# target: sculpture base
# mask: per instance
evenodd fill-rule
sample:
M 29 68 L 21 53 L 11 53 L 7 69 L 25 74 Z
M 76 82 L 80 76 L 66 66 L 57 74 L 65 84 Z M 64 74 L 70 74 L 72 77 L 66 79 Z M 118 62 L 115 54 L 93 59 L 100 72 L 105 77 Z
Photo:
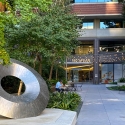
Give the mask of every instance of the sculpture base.
M 41 115 L 34 117 L 25 118 L 19 119 L 10 119 L 0 116 L 0 124 L 7 125 L 75 125 L 76 123 L 77 117 L 77 113 L 73 111 L 70 111 L 58 109 L 52 109 L 46 108 L 41 114 Z

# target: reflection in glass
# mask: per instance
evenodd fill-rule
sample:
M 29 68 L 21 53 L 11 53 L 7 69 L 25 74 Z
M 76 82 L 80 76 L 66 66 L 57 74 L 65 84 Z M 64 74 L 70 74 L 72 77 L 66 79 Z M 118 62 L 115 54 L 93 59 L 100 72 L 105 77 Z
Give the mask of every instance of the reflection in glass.
M 97 2 L 97 0 L 90 0 L 90 2 Z
M 100 20 L 100 29 L 113 28 L 123 28 L 123 21 L 121 20 L 111 19 L 113 20 L 106 19 L 108 20 Z
M 75 3 L 79 3 L 84 1 L 83 0 L 75 0 Z
M 92 22 L 83 22 L 82 26 L 83 24 L 82 29 L 93 29 L 94 25 L 94 23 Z
M 106 83 L 105 84 L 113 82 L 113 64 L 102 64 L 102 68 L 101 73 L 102 83 Z
M 119 78 L 123 77 L 122 76 L 122 64 L 114 64 L 114 82 L 117 82 Z
M 93 46 L 87 45 L 79 45 L 81 46 L 77 46 L 75 50 L 75 54 L 80 55 L 93 54 Z

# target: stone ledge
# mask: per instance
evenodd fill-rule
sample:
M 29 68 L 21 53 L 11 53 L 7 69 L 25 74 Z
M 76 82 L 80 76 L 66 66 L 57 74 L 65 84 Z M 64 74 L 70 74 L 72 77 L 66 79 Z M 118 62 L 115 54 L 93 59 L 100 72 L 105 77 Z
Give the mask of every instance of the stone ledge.
M 60 109 L 52 109 L 46 108 L 41 114 L 41 115 L 34 117 L 25 118 L 19 119 L 10 119 L 0 116 L 0 124 L 3 125 L 76 125 L 77 115 L 77 113 L 73 111 L 64 110 Z
M 116 85 L 112 84 L 105 84 L 106 88 L 107 87 L 117 86 L 117 83 Z

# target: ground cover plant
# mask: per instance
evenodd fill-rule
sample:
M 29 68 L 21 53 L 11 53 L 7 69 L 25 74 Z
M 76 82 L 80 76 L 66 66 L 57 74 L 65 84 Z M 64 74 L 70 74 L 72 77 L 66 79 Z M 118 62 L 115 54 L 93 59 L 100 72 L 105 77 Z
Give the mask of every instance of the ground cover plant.
M 115 86 L 107 87 L 107 89 L 112 90 L 116 90 L 125 91 L 125 86 L 124 85 L 122 86 Z
M 81 98 L 78 94 L 74 92 L 70 92 L 62 93 L 57 92 L 55 93 L 50 93 L 50 98 L 49 102 L 47 106 L 47 108 L 56 108 L 68 110 L 75 111 L 80 103 L 81 102 Z

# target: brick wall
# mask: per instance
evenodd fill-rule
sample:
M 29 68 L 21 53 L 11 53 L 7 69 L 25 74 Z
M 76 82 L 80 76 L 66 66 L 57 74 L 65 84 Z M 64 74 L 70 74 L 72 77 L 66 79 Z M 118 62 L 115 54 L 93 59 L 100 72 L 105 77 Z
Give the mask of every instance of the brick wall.
M 73 7 L 73 13 L 76 13 L 77 15 L 81 15 L 84 14 L 82 15 L 87 14 L 121 14 L 122 10 L 122 4 L 116 3 L 107 3 L 103 4 L 99 3 L 101 4 L 97 3 L 99 4 L 74 4 Z

